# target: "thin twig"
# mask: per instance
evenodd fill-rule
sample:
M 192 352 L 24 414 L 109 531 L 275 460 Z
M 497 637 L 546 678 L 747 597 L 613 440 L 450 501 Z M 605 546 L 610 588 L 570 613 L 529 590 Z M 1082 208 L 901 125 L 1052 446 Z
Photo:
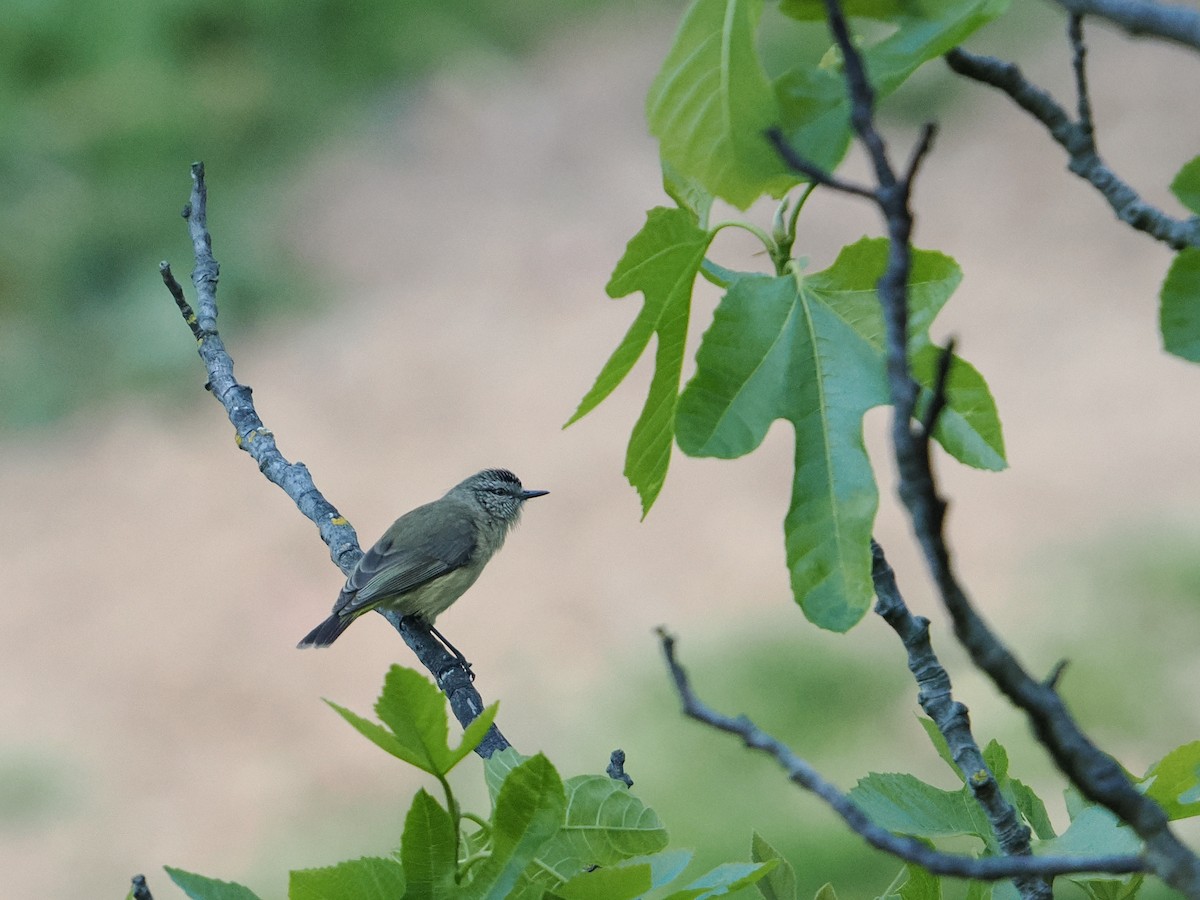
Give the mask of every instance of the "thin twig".
M 190 305 L 187 301 L 182 287 L 175 278 L 168 262 L 164 261 L 160 263 L 160 274 L 165 285 L 173 296 L 185 322 L 189 327 L 198 342 L 203 340 L 204 335 L 199 326 L 198 319 Z M 211 389 L 209 385 L 205 387 Z
M 1077 125 L 1085 140 L 1087 149 L 1091 152 L 1097 152 L 1095 141 L 1095 130 L 1086 69 L 1086 45 L 1083 38 L 1083 20 L 1080 14 L 1070 14 L 1068 26 L 1068 37 L 1072 50 L 1072 67 L 1075 80 L 1077 101 Z
M 779 127 L 773 127 L 766 132 L 766 136 L 785 163 L 798 172 L 806 176 L 813 183 L 823 185 L 845 193 L 861 196 L 872 200 L 876 199 L 874 190 L 843 180 L 799 154 L 791 145 Z
M 1062 677 L 1068 666 L 1068 660 L 1062 659 L 1057 662 L 1042 682 L 1046 687 L 1052 690 L 1057 690 L 1058 686 L 1061 682 Z
M 190 201 L 184 209 L 196 259 L 192 279 L 197 294 L 195 314 L 166 262 L 160 264 L 161 275 L 198 343 L 198 351 L 208 374 L 208 387 L 226 411 L 235 430 L 235 442 L 255 460 L 264 476 L 288 495 L 304 515 L 317 525 L 322 541 L 329 547 L 332 560 L 347 575 L 363 554 L 353 527 L 317 489 L 307 468 L 300 462 L 290 463 L 279 450 L 273 433 L 265 427 L 255 408 L 250 387 L 239 383 L 233 375 L 233 362 L 218 332 L 216 291 L 219 279 L 219 265 L 212 252 L 212 240 L 206 224 L 207 192 L 203 162 L 192 164 L 193 187 Z M 469 673 L 435 638 L 423 621 L 381 611 L 435 678 L 449 700 L 452 710 L 464 728 L 482 712 L 485 704 L 472 685 Z M 494 725 L 475 751 L 485 758 L 511 745 Z
M 910 155 L 902 181 L 910 185 L 914 182 L 922 163 L 931 150 L 937 133 L 936 123 L 928 122 L 922 128 L 921 134 Z
M 923 437 L 926 442 L 931 438 L 937 426 L 938 421 L 948 402 L 947 392 L 949 375 L 954 361 L 954 350 L 956 341 L 951 337 L 939 357 L 931 399 L 925 411 L 921 421 L 921 430 Z
M 1177 250 L 1190 246 L 1200 246 L 1200 218 L 1178 219 L 1170 216 L 1143 200 L 1136 191 L 1107 166 L 1096 151 L 1091 122 L 1091 108 L 1083 72 L 1082 38 L 1076 55 L 1077 81 L 1080 110 L 1088 116 L 1084 122 L 1073 122 L 1063 108 L 1049 93 L 1028 81 L 1015 64 L 955 48 L 946 53 L 944 59 L 952 70 L 958 74 L 1000 90 L 1043 125 L 1054 139 L 1068 154 L 1068 170 L 1091 184 L 1106 200 L 1118 219 Z
M 676 659 L 674 638 L 661 628 L 659 633 L 665 657 L 686 715 L 711 727 L 740 737 L 747 746 L 773 757 L 792 782 L 816 795 L 846 822 L 848 826 L 870 844 L 905 861 L 919 865 L 937 875 L 992 881 L 1014 878 L 1051 878 L 1059 875 L 1098 872 L 1117 874 L 1145 871 L 1145 862 L 1137 855 L 1070 857 L 1003 856 L 978 858 L 940 852 L 913 838 L 894 835 L 876 824 L 847 796 L 783 743 L 758 727 L 747 716 L 729 717 L 717 712 L 700 700 L 693 690 L 686 672 Z

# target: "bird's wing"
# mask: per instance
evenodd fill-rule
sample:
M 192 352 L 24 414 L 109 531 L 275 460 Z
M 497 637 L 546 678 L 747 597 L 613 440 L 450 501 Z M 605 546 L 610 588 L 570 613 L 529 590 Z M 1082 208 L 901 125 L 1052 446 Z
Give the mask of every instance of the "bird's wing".
M 414 542 L 411 537 L 397 541 L 385 536 L 364 555 L 348 579 L 344 593 L 354 593 L 338 611 L 344 617 L 389 598 L 407 593 L 468 563 L 475 551 L 477 540 L 474 525 L 464 516 L 459 523 L 449 528 L 442 526 L 436 539 L 422 537 Z

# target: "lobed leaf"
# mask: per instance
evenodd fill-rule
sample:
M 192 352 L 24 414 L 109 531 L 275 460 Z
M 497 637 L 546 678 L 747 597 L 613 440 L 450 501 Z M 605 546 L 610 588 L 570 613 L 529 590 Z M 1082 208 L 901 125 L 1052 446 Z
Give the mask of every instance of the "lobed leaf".
M 775 420 L 784 419 L 794 424 L 795 450 L 792 499 L 784 524 L 786 552 L 794 595 L 810 621 L 829 630 L 846 631 L 862 618 L 873 599 L 869 543 L 879 497 L 862 437 L 862 418 L 869 408 L 890 402 L 885 375 L 884 325 L 876 286 L 886 264 L 887 241 L 864 239 L 843 249 L 830 269 L 812 275 L 771 277 L 753 274 L 737 277 L 719 304 L 697 352 L 697 371 L 679 398 L 675 439 L 686 454 L 731 459 L 756 450 Z M 983 380 L 964 363 L 947 398 L 949 406 L 939 431 L 948 450 L 969 463 L 1003 465 L 999 421 Z M 910 286 L 910 348 L 933 350 L 926 331 L 962 276 L 952 258 L 915 249 Z M 932 370 L 923 372 L 932 383 Z
M 539 753 L 516 766 L 505 779 L 497 795 L 492 818 L 492 852 L 488 858 L 471 870 L 470 881 L 462 889 L 463 900 L 508 900 L 515 897 L 514 889 L 523 872 L 534 860 L 542 847 L 562 826 L 566 804 L 562 781 L 549 761 Z
M 350 710 L 327 699 L 324 701 L 362 735 L 388 753 L 425 771 L 429 771 L 427 756 L 424 752 L 415 752 L 395 736 L 391 731 L 376 723 L 359 716 Z
M 1178 253 L 1169 269 L 1160 293 L 1160 329 L 1166 351 L 1192 362 L 1200 362 L 1200 248 L 1186 248 Z
M 384 686 L 375 706 L 376 714 L 410 755 L 410 762 L 427 772 L 434 774 L 444 774 L 450 770 L 452 754 L 448 745 L 448 725 L 445 698 L 433 683 L 416 671 L 393 664 L 385 677 Z
M 401 863 L 390 857 L 369 857 L 340 863 L 332 867 L 291 871 L 289 881 L 288 900 L 328 900 L 332 898 L 353 898 L 357 900 L 390 900 L 405 896 L 405 874 Z
M 249 889 L 237 883 L 222 881 L 168 866 L 164 868 L 173 882 L 184 891 L 191 900 L 258 900 L 257 895 Z
M 664 849 L 668 843 L 667 833 L 656 813 L 647 807 L 621 783 L 601 774 L 570 777 L 565 783 L 566 813 L 562 828 L 538 850 L 537 865 L 523 874 L 518 886 L 528 881 L 557 892 L 562 884 L 591 867 L 609 867 L 629 859 L 655 853 Z
M 727 896 L 757 883 L 778 865 L 777 859 L 761 863 L 728 863 L 719 865 L 693 882 L 685 888 L 668 894 L 663 900 L 707 900 L 713 898 Z
M 933 745 L 935 750 L 940 757 L 961 781 L 965 781 L 963 774 L 954 760 L 945 737 L 932 719 L 925 716 L 918 716 L 918 720 Z
M 640 290 L 646 299 L 643 308 L 568 422 L 572 424 L 605 399 L 632 369 L 653 336 L 657 336 L 655 370 L 644 407 L 632 431 L 626 457 L 625 474 L 640 495 L 644 514 L 648 512 L 664 483 L 674 439 L 675 418 L 685 347 L 693 285 L 712 235 L 700 227 L 695 213 L 688 209 L 659 207 L 651 210 L 641 231 L 630 241 L 606 288 L 614 299 Z
M 1179 746 L 1151 766 L 1140 784 L 1145 794 L 1160 804 L 1171 820 L 1200 815 L 1200 740 Z
M 977 837 L 987 843 L 993 840 L 989 823 L 967 789 L 952 792 L 940 789 L 921 781 L 912 775 L 891 773 L 887 774 L 872 773 L 859 781 L 848 795 L 875 823 L 892 832 L 922 838 L 968 835 Z
M 791 420 L 795 430 L 795 468 L 791 503 L 784 524 L 786 553 L 794 595 L 811 621 L 829 630 L 844 631 L 860 620 L 872 598 L 869 541 L 878 498 L 862 437 L 861 420 L 867 409 L 888 401 L 881 362 L 829 307 L 797 292 L 794 278 L 753 276 L 737 280 L 720 303 L 697 354 L 697 372 L 681 395 L 676 429 L 679 446 L 687 455 L 732 458 L 756 449 L 776 418 Z
M 633 865 L 603 868 L 581 872 L 553 892 L 564 900 L 637 900 L 652 888 L 652 868 L 647 862 Z
M 444 698 L 438 688 L 416 671 L 393 664 L 387 675 L 382 692 L 375 706 L 376 713 L 387 728 L 368 720 L 329 700 L 325 701 L 361 734 L 390 754 L 426 772 L 440 776 L 447 773 L 479 744 L 494 720 L 498 704 L 488 706 L 468 727 L 458 747 L 452 750 L 448 745 L 448 724 Z
M 941 879 L 922 867 L 909 863 L 904 866 L 906 878 L 904 882 L 897 891 L 900 900 L 941 900 L 942 894 L 942 888 Z
M 1200 156 L 1194 158 L 1182 167 L 1173 180 L 1170 186 L 1171 191 L 1180 201 L 1183 205 L 1193 213 L 1200 214 Z
M 890 20 L 901 13 L 906 5 L 902 0 L 848 0 L 842 4 L 843 13 L 848 17 L 862 17 L 885 21 Z M 824 0 L 780 0 L 780 13 L 801 21 L 824 21 L 827 17 L 827 10 Z
M 1132 830 L 1123 824 L 1108 810 L 1097 805 L 1087 805 L 1074 816 L 1070 825 L 1062 835 L 1035 845 L 1037 855 L 1054 855 L 1077 856 L 1138 854 L 1142 849 L 1140 841 Z
M 404 900 L 449 900 L 455 893 L 455 875 L 458 861 L 455 857 L 454 824 L 448 811 L 423 789 L 419 789 L 405 820 L 400 849 L 400 857 L 408 885 Z
M 495 804 L 501 787 L 511 771 L 530 758 L 510 746 L 501 751 L 495 753 L 484 761 L 484 774 L 485 782 L 491 802 Z
M 1144 880 L 1144 875 L 1138 874 L 1118 879 L 1112 876 L 1094 879 L 1072 878 L 1072 882 L 1082 888 L 1091 900 L 1132 900 L 1138 895 Z
M 755 884 L 764 900 L 796 900 L 796 876 L 793 867 L 781 854 L 758 833 L 754 831 L 752 835 L 751 850 L 751 861 L 758 862 L 776 861 L 776 867 Z
M 666 848 L 668 841 L 667 832 L 654 810 L 649 808 L 622 783 L 603 775 L 582 775 L 569 778 L 565 784 L 567 804 L 565 822 L 559 836 L 569 857 L 583 865 L 610 865 L 637 856 L 653 854 Z
M 678 172 L 698 182 L 709 193 L 743 210 L 764 193 L 780 196 L 799 179 L 789 173 L 765 137 L 765 132 L 780 120 L 774 92 L 758 56 L 756 31 L 762 12 L 762 0 L 695 0 L 686 12 L 672 46 L 648 93 L 646 111 L 650 131 L 660 142 L 660 156 Z
M 852 0 L 843 7 L 848 15 L 879 19 L 896 27 L 888 36 L 874 43 L 861 42 L 860 49 L 870 79 L 879 101 L 895 90 L 922 65 L 938 57 L 1008 9 L 1008 0 L 923 0 L 919 3 L 890 0 Z M 780 74 L 772 84 L 780 114 L 778 125 L 794 149 L 802 156 L 827 170 L 834 170 L 843 157 L 851 139 L 850 110 L 838 52 L 834 47 L 820 65 L 806 63 Z M 780 10 L 793 18 L 808 20 L 826 18 L 823 0 L 785 0 Z

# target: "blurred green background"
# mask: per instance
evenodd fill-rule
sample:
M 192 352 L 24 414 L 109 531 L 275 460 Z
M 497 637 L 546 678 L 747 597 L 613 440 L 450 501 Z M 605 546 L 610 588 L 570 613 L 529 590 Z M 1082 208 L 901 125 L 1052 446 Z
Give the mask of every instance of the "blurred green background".
M 357 128 L 397 102 L 406 83 L 466 60 L 513 59 L 597 6 L 584 0 L 531 0 L 500 4 L 470 0 L 452 3 L 235 0 L 137 0 L 124 4 L 12 0 L 6 4 L 0 40 L 0 427 L 43 423 L 119 389 L 160 387 L 191 362 L 170 343 L 175 324 L 163 316 L 162 289 L 154 268 L 167 250 L 178 246 L 168 215 L 187 199 L 187 164 L 202 158 L 220 178 L 215 190 L 237 204 L 218 210 L 222 258 L 239 279 L 239 303 L 227 312 L 236 325 L 320 302 L 320 276 L 289 250 L 277 227 L 263 227 L 279 209 L 300 154 Z M 181 280 L 191 268 L 178 261 Z
M 46 897 L 118 896 L 116 878 L 144 869 L 166 897 L 163 862 L 241 881 L 279 897 L 285 870 L 393 848 L 413 786 L 315 700 L 323 695 L 365 713 L 389 662 L 409 662 L 391 634 L 365 632 L 339 656 L 297 656 L 286 638 L 324 609 L 333 574 L 306 525 L 232 448 L 223 419 L 201 391 L 192 344 L 156 272 L 165 256 L 182 282 L 192 267 L 180 218 L 192 160 L 207 162 L 216 253 L 223 266 L 221 325 L 277 426 L 368 537 L 435 475 L 396 473 L 413 444 L 430 470 L 481 445 L 537 459 L 558 504 L 528 518 L 505 566 L 542 552 L 532 633 L 493 634 L 492 610 L 480 614 L 481 687 L 522 750 L 546 749 L 565 774 L 602 768 L 613 745 L 624 747 L 639 793 L 706 865 L 745 857 L 754 828 L 792 859 L 805 895 L 830 880 L 843 898 L 876 896 L 897 870 L 736 742 L 680 718 L 648 629 L 667 623 L 703 696 L 728 713 L 747 712 L 846 788 L 868 771 L 906 770 L 952 788 L 916 721 L 915 692 L 894 637 L 870 617 L 848 637 L 814 633 L 790 602 L 777 529 L 788 482 L 789 435 L 772 434 L 762 457 L 739 463 L 676 462 L 660 506 L 642 526 L 619 463 L 639 399 L 631 384 L 607 411 L 561 435 L 557 430 L 632 316 L 633 306 L 603 303 L 604 277 L 657 194 L 653 153 L 640 128 L 641 93 L 666 47 L 679 2 L 536 0 L 510 3 L 146 2 L 116 5 L 14 1 L 0 26 L 0 482 L 7 518 L 0 572 L 9 620 L 0 635 L 0 846 Z M 1163 359 L 1153 332 L 1153 294 L 1166 254 L 1105 223 L 1106 209 L 1064 175 L 1057 150 L 1003 104 L 931 67 L 894 97 L 887 123 L 901 136 L 931 116 L 948 122 L 919 193 L 921 242 L 958 255 L 969 279 L 954 323 L 998 396 L 1015 470 L 995 478 L 947 471 L 969 583 L 1036 671 L 1072 659 L 1063 688 L 1087 724 L 1135 772 L 1200 730 L 1195 691 L 1196 500 L 1184 447 L 1195 437 L 1177 398 L 1197 386 L 1190 368 Z M 459 194 L 511 180 L 482 210 L 447 193 L 414 212 L 446 250 L 446 295 L 419 302 L 403 282 L 362 300 L 296 238 L 316 223 L 286 219 L 315 154 L 342 144 L 395 165 L 392 124 L 412 114 L 422 84 L 469 69 L 450 93 L 447 157 L 463 165 Z M 1061 826 L 1060 785 L 1018 717 L 975 676 L 949 641 L 894 510 L 879 525 L 911 603 L 935 620 L 935 637 L 983 742 L 995 736 L 1009 747 L 1013 774 L 1038 788 Z M 1102 39 L 1098 113 L 1115 155 L 1155 197 L 1173 169 L 1144 150 L 1145 119 L 1173 106 L 1106 99 L 1139 76 L 1146 90 L 1182 83 L 1147 50 L 1124 65 L 1127 43 Z M 1056 12 L 1023 1 L 979 45 L 1025 60 L 1060 93 L 1069 82 Z M 798 250 L 818 257 L 878 226 L 816 196 Z M 455 128 L 487 120 L 494 105 L 515 164 L 484 148 L 464 159 Z M 525 140 L 549 146 L 552 184 L 523 183 Z M 513 232 L 512 270 L 497 271 L 485 240 Z M 353 368 L 372 331 L 389 336 L 368 370 Z M 497 572 L 483 595 L 536 593 Z M 315 357 L 327 366 L 328 395 L 302 382 Z M 428 392 L 435 401 L 385 406 L 379 396 Z M 410 272 L 421 246 L 376 263 Z M 396 224 L 367 217 L 349 245 Z M 763 36 L 772 53 L 785 52 L 783 23 Z M 528 197 L 537 226 L 508 217 Z M 164 404 L 185 413 L 152 424 Z M 546 669 L 570 664 L 561 685 Z

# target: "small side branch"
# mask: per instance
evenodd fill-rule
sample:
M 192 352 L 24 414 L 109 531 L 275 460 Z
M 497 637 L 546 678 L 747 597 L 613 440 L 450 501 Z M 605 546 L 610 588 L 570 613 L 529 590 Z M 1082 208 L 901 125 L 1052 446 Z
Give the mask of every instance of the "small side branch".
M 967 707 L 953 698 L 950 677 L 933 650 L 929 634 L 929 619 L 912 615 L 899 590 L 894 572 L 887 561 L 882 547 L 872 539 L 872 576 L 877 599 L 874 610 L 896 633 L 907 651 L 908 666 L 918 685 L 918 702 L 943 736 L 965 783 L 989 821 L 1001 851 L 1008 856 L 1031 856 L 1030 830 L 1019 818 L 1014 807 L 1003 795 L 972 734 Z M 1016 887 L 1024 898 L 1046 900 L 1052 896 L 1051 884 L 1042 878 L 1016 878 Z
M 203 163 L 192 165 L 193 186 L 190 201 L 183 211 L 193 244 L 195 263 L 192 279 L 197 295 L 196 312 L 187 302 L 181 285 L 175 278 L 168 263 L 160 264 L 160 274 L 197 342 L 198 351 L 209 377 L 206 387 L 223 406 L 235 430 L 235 443 L 255 460 L 264 476 L 284 491 L 306 517 L 315 523 L 333 561 L 347 575 L 363 554 L 354 529 L 317 488 L 305 464 L 288 461 L 279 450 L 273 432 L 266 428 L 255 408 L 251 387 L 239 383 L 233 375 L 233 361 L 218 332 L 216 291 L 219 279 L 219 265 L 212 252 L 212 240 L 206 224 L 207 192 Z M 481 713 L 485 704 L 472 685 L 470 675 L 433 635 L 423 621 L 383 613 L 434 677 L 449 700 L 453 712 L 464 727 Z M 485 758 L 511 745 L 494 725 L 476 751 Z
M 1089 183 L 1102 195 L 1119 220 L 1177 250 L 1190 246 L 1200 246 L 1200 218 L 1176 219 L 1143 200 L 1137 192 L 1105 164 L 1096 149 L 1090 98 L 1088 92 L 1085 67 L 1085 48 L 1080 17 L 1072 16 L 1069 27 L 1077 95 L 1078 119 L 1073 121 L 1063 107 L 1046 91 L 1028 81 L 1015 64 L 987 56 L 973 54 L 960 48 L 951 49 L 944 58 L 951 69 L 958 74 L 1000 90 L 1045 127 L 1052 137 L 1068 154 L 1068 170 Z
M 770 755 L 794 784 L 815 794 L 846 822 L 848 826 L 870 844 L 907 862 L 917 864 L 937 875 L 992 881 L 1014 878 L 1052 878 L 1059 875 L 1095 872 L 1122 874 L 1145 871 L 1145 863 L 1139 856 L 1053 857 L 1017 856 L 976 858 L 939 852 L 912 838 L 894 835 L 876 824 L 850 799 L 783 743 L 758 727 L 746 716 L 730 717 L 717 712 L 700 700 L 692 688 L 687 673 L 676 659 L 674 638 L 660 628 L 659 634 L 667 663 L 686 715 L 711 727 L 740 737 L 748 748 Z

